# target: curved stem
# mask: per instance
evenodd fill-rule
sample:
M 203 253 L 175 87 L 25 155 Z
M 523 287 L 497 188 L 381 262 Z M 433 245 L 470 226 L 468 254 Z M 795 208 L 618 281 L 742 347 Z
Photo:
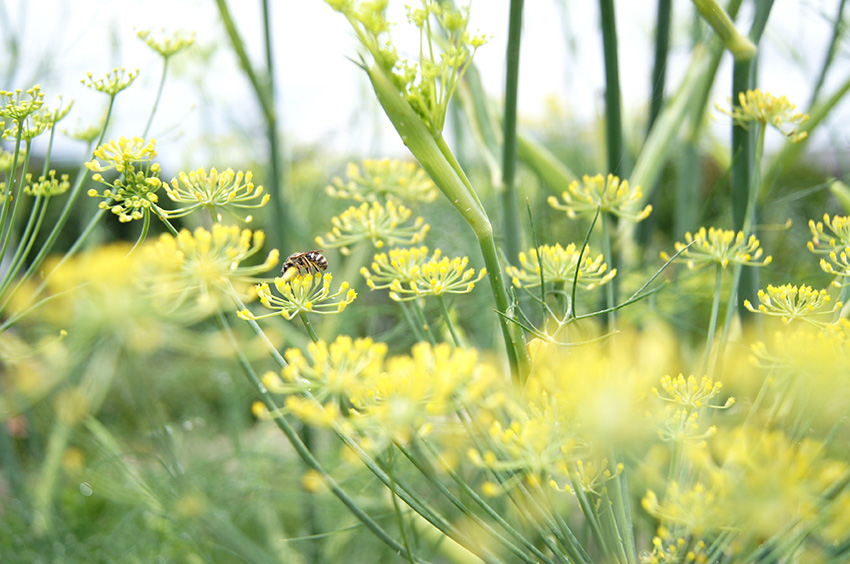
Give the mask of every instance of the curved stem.
M 319 343 L 319 338 L 314 329 L 306 313 L 300 311 L 299 316 L 307 331 L 313 343 Z

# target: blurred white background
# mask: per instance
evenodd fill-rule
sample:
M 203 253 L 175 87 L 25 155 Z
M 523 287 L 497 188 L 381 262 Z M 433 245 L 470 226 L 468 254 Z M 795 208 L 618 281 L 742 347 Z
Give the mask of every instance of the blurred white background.
M 176 55 L 152 131 L 164 167 L 235 166 L 264 154 L 264 131 L 256 100 L 233 54 L 213 0 L 73 0 L 21 0 L 4 3 L 0 18 L 4 52 L 0 58 L 0 89 L 25 88 L 39 82 L 46 92 L 49 105 L 58 93 L 75 100 L 75 109 L 63 124 L 66 128 L 93 123 L 104 108 L 105 96 L 84 88 L 79 81 L 88 71 L 99 77 L 115 66 L 142 69 L 137 83 L 119 96 L 110 136 L 142 134 L 162 68 L 158 56 L 134 36 L 137 29 L 187 30 L 197 34 L 195 52 Z M 370 96 L 365 76 L 347 57 L 355 57 L 358 49 L 346 21 L 320 0 L 272 1 L 276 81 L 285 151 L 289 154 L 298 146 L 315 146 L 332 153 L 380 156 L 404 151 Z M 521 120 L 531 124 L 550 117 L 553 99 L 574 124 L 592 124 L 603 109 L 602 47 L 596 1 L 527 0 L 525 6 L 519 98 Z M 759 87 L 787 98 L 804 110 L 824 56 L 839 0 L 776 0 L 762 46 Z M 624 114 L 632 122 L 645 119 L 648 104 L 656 1 L 621 0 L 616 3 Z M 508 0 L 472 0 L 472 27 L 493 37 L 475 56 L 486 88 L 494 98 L 502 97 Z M 687 65 L 693 8 L 690 0 L 674 0 L 673 42 L 667 80 L 668 94 L 676 87 Z M 256 68 L 264 65 L 260 1 L 230 1 L 230 6 Z M 812 140 L 810 149 L 828 160 L 830 154 L 847 152 L 847 101 L 834 114 L 828 128 Z M 850 73 L 847 48 L 840 47 L 825 90 L 827 94 Z M 725 103 L 730 91 L 731 57 L 726 53 L 711 101 Z M 80 143 L 64 139 L 58 147 L 59 155 L 79 159 Z M 20 60 L 11 70 L 7 41 L 12 33 L 18 40 Z M 729 124 L 721 115 L 711 130 L 725 144 Z M 749 30 L 748 10 L 739 17 L 739 29 Z M 234 162 L 209 162 L 224 153 Z M 207 54 L 207 63 L 199 64 L 199 53 Z M 404 22 L 401 8 L 396 21 Z

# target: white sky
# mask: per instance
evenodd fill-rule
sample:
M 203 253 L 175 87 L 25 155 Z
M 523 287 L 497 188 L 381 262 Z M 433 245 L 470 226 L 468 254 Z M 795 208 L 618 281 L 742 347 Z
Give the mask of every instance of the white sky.
M 213 0 L 74 0 L 21 0 L 7 4 L 9 23 L 21 36 L 22 63 L 11 84 L 0 84 L 0 88 L 25 88 L 39 82 L 46 92 L 49 105 L 59 93 L 77 102 L 64 127 L 91 123 L 100 113 L 105 97 L 81 86 L 79 81 L 88 71 L 99 77 L 116 65 L 143 70 L 136 85 L 119 96 L 110 136 L 142 134 L 162 69 L 157 56 L 135 37 L 135 29 L 193 30 L 202 49 L 218 45 L 207 67 L 199 67 L 193 56 L 177 55 L 153 129 L 161 161 L 166 167 L 237 166 L 253 155 L 263 155 L 263 133 L 255 98 L 231 51 Z M 281 96 L 279 108 L 288 151 L 293 143 L 319 145 L 337 153 L 361 152 L 374 157 L 403 150 L 371 99 L 363 73 L 345 57 L 355 57 L 358 50 L 345 20 L 320 0 L 272 1 L 277 83 Z M 602 109 L 604 86 L 597 3 L 589 0 L 527 0 L 525 6 L 520 85 L 520 115 L 528 123 L 545 119 L 546 100 L 554 98 L 580 123 L 591 123 Z M 760 87 L 777 95 L 785 95 L 803 111 L 822 59 L 838 0 L 776 0 L 762 50 Z M 652 38 L 656 1 L 618 0 L 617 5 L 624 110 L 627 118 L 646 112 L 652 59 Z M 472 0 L 472 27 L 494 37 L 475 57 L 487 89 L 494 97 L 501 97 L 509 0 Z M 668 93 L 677 83 L 688 62 L 688 46 L 682 43 L 690 24 L 692 9 L 690 0 L 674 0 L 675 37 L 668 75 Z M 256 66 L 262 65 L 262 37 L 259 1 L 229 2 Z M 840 127 L 849 110 L 845 102 L 832 121 L 835 132 L 831 139 L 823 134 L 815 145 L 846 153 L 846 127 Z M 719 74 L 713 101 L 724 103 L 730 88 L 730 63 L 728 53 Z M 230 134 L 235 123 L 245 131 L 257 127 L 254 137 L 217 141 L 218 153 L 209 149 L 210 139 Z M 844 80 L 850 70 L 846 49 L 841 49 L 829 85 Z M 75 157 L 80 145 L 64 141 L 60 153 Z M 207 162 L 226 150 L 233 154 L 234 163 Z M 729 123 L 717 123 L 713 130 L 724 143 Z M 201 83 L 211 105 L 200 99 L 197 84 Z

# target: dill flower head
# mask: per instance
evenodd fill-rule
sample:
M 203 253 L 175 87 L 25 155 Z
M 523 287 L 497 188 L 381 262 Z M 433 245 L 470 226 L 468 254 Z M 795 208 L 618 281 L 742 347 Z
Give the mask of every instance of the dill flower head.
M 171 185 L 164 183 L 165 191 L 171 200 L 184 206 L 175 210 L 170 210 L 165 214 L 170 218 L 183 217 L 200 208 L 206 208 L 214 218 L 220 218 L 219 208 L 233 213 L 231 208 L 248 209 L 263 207 L 269 200 L 270 196 L 263 193 L 263 186 L 254 186 L 252 171 L 235 173 L 230 167 L 220 174 L 215 168 L 211 168 L 208 174 L 204 167 L 188 173 L 181 171 L 178 176 L 172 180 Z M 243 219 L 251 221 L 250 215 Z
M 307 345 L 306 354 L 298 349 L 289 349 L 284 354 L 287 364 L 279 374 L 269 373 L 262 380 L 269 391 L 279 394 L 289 394 L 297 392 L 308 392 L 320 403 L 347 403 L 352 395 L 359 394 L 364 381 L 383 369 L 383 365 L 387 352 L 387 344 L 377 343 L 370 338 L 354 339 L 346 335 L 341 335 L 329 343 L 321 341 Z
M 136 36 L 152 49 L 166 59 L 188 48 L 194 44 L 195 38 L 194 33 L 188 35 L 183 32 L 177 31 L 167 34 L 165 30 L 161 29 L 158 37 L 154 37 L 153 33 L 149 30 L 141 30 L 137 32 Z
M 36 182 L 32 183 L 32 175 L 27 173 L 26 178 L 27 184 L 24 188 L 24 192 L 29 195 L 47 197 L 63 194 L 70 188 L 69 175 L 63 174 L 57 179 L 55 170 L 50 170 L 47 176 L 41 175 Z
M 475 269 L 467 267 L 469 261 L 468 257 L 458 257 L 454 258 L 440 257 L 440 251 L 435 249 L 435 255 L 428 261 L 410 268 L 410 279 L 407 283 L 398 278 L 392 281 L 389 286 L 391 299 L 398 301 L 407 301 L 429 295 L 440 296 L 450 293 L 457 294 L 471 292 L 477 282 L 481 280 L 486 274 L 486 269 L 482 268 L 477 275 Z
M 87 77 L 80 81 L 83 85 L 94 90 L 107 94 L 113 97 L 123 90 L 129 87 L 135 80 L 139 74 L 139 70 L 129 71 L 123 68 L 115 68 L 107 73 L 103 78 L 94 79 L 91 72 L 87 73 Z
M 757 295 L 760 303 L 757 309 L 753 307 L 749 300 L 744 300 L 744 306 L 752 312 L 779 317 L 783 323 L 788 324 L 795 320 L 800 319 L 817 326 L 822 326 L 826 324 L 816 319 L 815 316 L 830 315 L 840 310 L 843 305 L 839 300 L 834 304 L 830 304 L 831 299 L 826 290 L 814 290 L 811 286 L 786 284 L 781 286 L 768 285 L 766 290 L 759 290 Z
M 828 254 L 832 252 L 840 252 L 845 248 L 850 246 L 850 217 L 844 216 L 833 216 L 831 219 L 828 214 L 824 214 L 822 222 L 816 222 L 813 220 L 809 220 L 809 227 L 812 234 L 812 240 L 807 243 L 807 247 L 814 253 L 821 254 Z M 825 231 L 824 226 L 828 229 L 829 233 Z
M 778 130 L 792 142 L 797 142 L 807 138 L 807 132 L 798 132 L 796 127 L 805 122 L 809 116 L 801 113 L 793 113 L 796 107 L 783 96 L 779 98 L 757 89 L 739 93 L 738 98 L 739 105 L 728 110 L 716 104 L 716 108 L 733 119 L 735 124 L 745 128 L 755 123 L 771 125 Z
M 413 279 L 414 275 L 424 263 L 430 260 L 439 260 L 441 253 L 441 249 L 436 249 L 433 255 L 429 255 L 428 246 L 408 248 L 395 248 L 386 253 L 379 253 L 374 256 L 371 266 L 371 272 L 365 267 L 361 268 L 361 273 L 366 280 L 368 286 L 372 289 L 386 289 L 396 280 L 403 284 L 409 284 Z
M 279 262 L 279 252 L 274 248 L 262 263 L 251 266 L 239 265 L 261 250 L 265 241 L 264 232 L 214 224 L 211 231 L 199 227 L 192 232 L 183 228 L 177 236 L 164 234 L 154 243 L 148 246 L 148 257 L 151 273 L 145 277 L 146 287 L 164 309 L 174 310 L 185 307 L 189 313 L 205 315 L 230 302 L 234 291 L 241 297 L 249 297 L 259 274 L 266 272 Z
M 261 303 L 273 312 L 262 315 L 256 315 L 246 309 L 241 310 L 238 314 L 242 319 L 251 320 L 266 318 L 280 315 L 289 320 L 301 313 L 310 313 L 329 314 L 341 312 L 352 302 L 356 299 L 357 295 L 347 282 L 342 282 L 336 291 L 331 292 L 331 285 L 333 278 L 331 273 L 314 274 L 308 273 L 285 279 L 281 277 L 275 278 L 274 284 L 280 296 L 271 292 L 268 283 L 262 283 L 257 288 L 257 293 Z
M 686 378 L 680 373 L 675 379 L 667 375 L 662 378 L 660 383 L 663 394 L 656 387 L 652 387 L 652 392 L 663 401 L 674 403 L 692 410 L 696 410 L 705 407 L 718 409 L 731 407 L 735 402 L 734 398 L 729 398 L 722 404 L 712 404 L 710 400 L 719 394 L 723 383 L 711 379 L 705 376 L 699 382 L 692 374 Z
M 99 205 L 100 209 L 109 209 L 122 223 L 145 218 L 153 210 L 160 216 L 166 211 L 158 206 L 159 197 L 156 193 L 163 184 L 159 176 L 160 166 L 152 160 L 156 156 L 154 140 L 146 141 L 137 137 L 130 139 L 121 137 L 118 142 L 112 140 L 98 147 L 93 154 L 95 158 L 84 165 L 89 169 L 96 172 L 92 178 L 106 187 L 101 193 L 92 188 L 86 193 L 91 197 L 105 198 Z M 111 183 L 105 180 L 100 173 L 114 169 L 121 174 Z
M 745 241 L 744 233 L 718 229 L 701 227 L 693 236 L 689 231 L 685 235 L 686 243 L 677 242 L 673 245 L 677 252 L 688 247 L 677 258 L 685 261 L 689 268 L 708 263 L 719 263 L 724 269 L 730 263 L 751 266 L 764 266 L 772 262 L 772 256 L 767 256 L 762 260 L 763 251 L 758 240 L 754 235 L 750 235 Z M 670 259 L 666 252 L 662 252 L 661 257 L 665 260 Z
M 642 198 L 642 191 L 640 186 L 632 186 L 627 181 L 610 174 L 606 177 L 599 174 L 592 177 L 585 175 L 581 182 L 573 181 L 561 195 L 563 203 L 559 202 L 555 196 L 550 196 L 547 200 L 550 206 L 566 212 L 569 218 L 575 218 L 581 215 L 586 216 L 592 216 L 596 213 L 597 209 L 620 217 L 638 222 L 648 217 L 652 210 L 652 206 L 648 205 L 638 212 L 633 208 Z
M 850 285 L 850 281 L 840 283 L 839 279 L 846 279 L 850 278 L 850 245 L 839 252 L 833 250 L 829 252 L 828 257 L 820 259 L 820 267 L 826 272 L 836 277 L 831 284 L 836 287 L 843 287 Z
M 474 349 L 460 349 L 444 343 L 435 346 L 424 342 L 415 344 L 410 354 L 388 358 L 381 371 L 376 370 L 365 373 L 359 393 L 352 395 L 352 424 L 369 438 L 369 445 L 380 450 L 391 441 L 409 442 L 413 437 L 431 433 L 435 420 L 454 415 L 462 406 L 476 404 L 498 380 L 496 374 L 486 363 L 482 363 Z
M 36 85 L 24 92 L 20 88 L 13 91 L 0 90 L 0 118 L 6 118 L 19 123 L 39 110 L 43 105 L 44 94 L 41 90 L 41 85 Z
M 325 0 L 333 9 L 344 14 L 354 28 L 359 40 L 370 52 L 378 65 L 391 74 L 396 87 L 405 97 L 410 106 L 418 113 L 432 133 L 439 134 L 443 131 L 449 101 L 472 61 L 475 51 L 488 40 L 483 34 L 473 35 L 467 30 L 469 19 L 469 7 L 455 8 L 435 0 L 423 0 L 418 8 L 407 7 L 407 21 L 419 30 L 420 41 L 417 45 L 418 62 L 410 62 L 400 57 L 389 35 L 392 24 L 385 17 L 387 1 Z M 420 49 L 420 45 L 427 45 L 428 49 Z
M 348 254 L 352 246 L 368 240 L 374 247 L 380 249 L 387 243 L 392 246 L 417 244 L 422 241 L 430 228 L 420 216 L 410 225 L 402 225 L 412 216 L 412 211 L 403 205 L 388 200 L 384 206 L 380 202 L 362 203 L 359 207 L 353 206 L 331 220 L 333 229 L 323 237 L 316 237 L 317 244 L 323 248 L 339 248 L 343 254 Z
M 581 248 L 577 248 L 575 244 L 570 244 L 565 248 L 557 244 L 555 246 L 543 245 L 539 249 L 531 248 L 528 253 L 520 252 L 519 257 L 521 269 L 510 265 L 506 269 L 507 275 L 511 276 L 514 286 L 519 287 L 539 287 L 541 282 L 541 268 L 544 283 L 552 282 L 572 285 L 575 276 Z M 577 284 L 581 288 L 588 290 L 609 282 L 616 274 L 616 269 L 608 270 L 608 265 L 604 261 L 604 257 L 600 254 L 592 258 L 589 247 L 584 249 L 583 257 L 578 272 Z
M 366 159 L 359 166 L 355 163 L 349 163 L 346 170 L 347 182 L 338 177 L 333 179 L 332 184 L 326 187 L 326 191 L 331 197 L 352 199 L 358 202 L 382 200 L 392 200 L 414 202 L 433 202 L 438 194 L 437 188 L 431 179 L 416 163 L 385 159 L 380 160 Z

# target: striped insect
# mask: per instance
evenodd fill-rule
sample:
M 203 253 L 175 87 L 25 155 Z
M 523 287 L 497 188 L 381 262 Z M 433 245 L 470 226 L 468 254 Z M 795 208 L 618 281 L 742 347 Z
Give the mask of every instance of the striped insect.
M 323 250 L 314 250 L 293 254 L 288 257 L 284 263 L 281 273 L 285 278 L 289 278 L 296 273 L 289 274 L 294 268 L 299 275 L 304 274 L 308 274 L 314 271 L 318 274 L 321 271 L 325 271 L 328 267 L 328 260 L 321 254 Z

